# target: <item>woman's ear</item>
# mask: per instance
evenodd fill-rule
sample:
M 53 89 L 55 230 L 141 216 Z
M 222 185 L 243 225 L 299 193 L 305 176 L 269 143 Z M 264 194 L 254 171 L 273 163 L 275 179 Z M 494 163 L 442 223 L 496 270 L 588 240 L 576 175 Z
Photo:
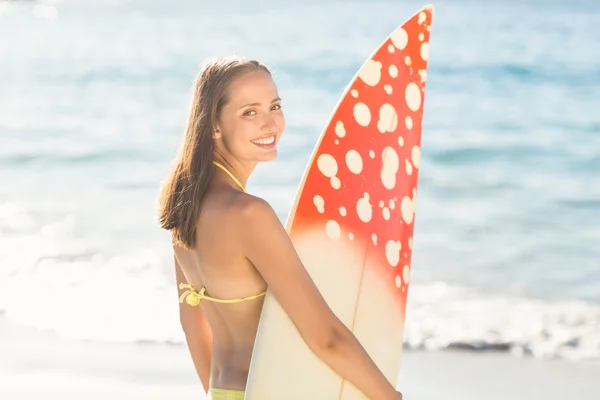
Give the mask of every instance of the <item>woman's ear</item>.
M 218 126 L 215 126 L 212 137 L 214 140 L 221 139 L 222 135 L 221 130 Z

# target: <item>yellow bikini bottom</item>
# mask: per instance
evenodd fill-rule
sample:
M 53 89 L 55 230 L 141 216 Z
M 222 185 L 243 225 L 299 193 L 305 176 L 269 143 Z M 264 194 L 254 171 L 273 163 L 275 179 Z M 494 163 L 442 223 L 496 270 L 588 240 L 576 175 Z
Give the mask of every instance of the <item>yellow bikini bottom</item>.
M 226 389 L 210 388 L 209 391 L 207 400 L 244 400 L 245 391 L 241 390 L 232 390 Z

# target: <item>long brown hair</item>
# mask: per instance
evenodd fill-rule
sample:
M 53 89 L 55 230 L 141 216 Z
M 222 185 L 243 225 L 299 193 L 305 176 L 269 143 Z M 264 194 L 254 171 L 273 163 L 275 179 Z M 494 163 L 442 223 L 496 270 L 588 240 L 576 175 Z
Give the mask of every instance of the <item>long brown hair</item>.
M 171 171 L 161 187 L 159 198 L 159 221 L 161 228 L 171 231 L 173 243 L 189 249 L 195 248 L 196 226 L 200 212 L 201 204 L 209 185 L 213 170 L 214 144 L 213 133 L 222 110 L 227 101 L 226 94 L 228 86 L 234 78 L 247 72 L 261 70 L 270 74 L 268 67 L 258 61 L 237 57 L 227 57 L 225 58 L 211 59 L 204 63 L 195 80 L 191 107 L 183 141 Z

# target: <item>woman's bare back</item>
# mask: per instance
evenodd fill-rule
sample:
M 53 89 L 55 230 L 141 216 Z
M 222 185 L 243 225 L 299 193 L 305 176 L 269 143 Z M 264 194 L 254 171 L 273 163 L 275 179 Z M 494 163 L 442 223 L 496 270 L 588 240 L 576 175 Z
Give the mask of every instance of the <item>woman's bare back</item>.
M 240 222 L 236 210 L 242 209 L 248 195 L 229 189 L 215 189 L 206 194 L 197 227 L 197 247 L 193 250 L 188 250 L 178 246 L 174 247 L 176 259 L 185 277 L 185 281 L 199 291 L 204 287 L 208 296 L 222 300 L 240 299 L 262 293 L 266 288 L 266 283 L 253 265 L 243 254 L 236 238 Z M 251 357 L 264 297 L 232 303 L 220 303 L 201 298 L 199 305 L 202 309 L 211 328 L 213 337 L 211 371 L 211 384 L 216 387 L 221 387 L 244 390 L 246 384 Z

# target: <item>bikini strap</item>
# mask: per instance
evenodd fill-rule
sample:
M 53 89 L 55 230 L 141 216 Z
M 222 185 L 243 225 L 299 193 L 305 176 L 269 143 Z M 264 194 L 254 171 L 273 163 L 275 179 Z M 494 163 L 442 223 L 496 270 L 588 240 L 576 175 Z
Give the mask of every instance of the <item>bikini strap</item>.
M 218 303 L 229 304 L 241 302 L 258 298 L 267 294 L 267 290 L 263 291 L 258 294 L 236 299 L 219 299 L 206 295 L 206 287 L 202 287 L 199 292 L 192 286 L 188 284 L 181 283 L 179 286 L 180 289 L 187 289 L 180 297 L 179 302 L 182 303 L 185 301 L 188 305 L 193 306 L 197 306 L 202 299 Z
M 218 162 L 217 161 L 213 161 L 213 164 L 224 171 L 224 172 L 228 174 L 229 176 L 245 194 L 246 193 L 248 192 L 246 190 L 237 178 L 224 166 Z

